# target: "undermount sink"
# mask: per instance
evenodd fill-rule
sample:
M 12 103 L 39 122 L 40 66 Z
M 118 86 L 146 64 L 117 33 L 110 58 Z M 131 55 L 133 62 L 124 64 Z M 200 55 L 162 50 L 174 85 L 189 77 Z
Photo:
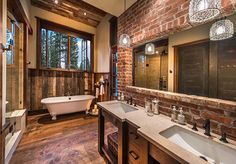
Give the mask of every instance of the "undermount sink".
M 161 135 L 169 140 L 174 143 L 189 151 L 199 157 L 213 164 L 234 164 L 236 161 L 236 150 L 234 150 L 234 149 L 224 145 L 202 136 L 195 133 L 190 130 L 185 129 L 176 125 L 175 125 L 166 130 L 161 132 L 160 135 Z
M 120 102 L 117 102 L 113 103 L 109 103 L 108 105 L 113 107 L 111 108 L 115 108 L 123 110 L 126 114 L 127 113 L 134 111 L 137 111 L 138 109 L 130 105 L 125 104 L 125 103 Z

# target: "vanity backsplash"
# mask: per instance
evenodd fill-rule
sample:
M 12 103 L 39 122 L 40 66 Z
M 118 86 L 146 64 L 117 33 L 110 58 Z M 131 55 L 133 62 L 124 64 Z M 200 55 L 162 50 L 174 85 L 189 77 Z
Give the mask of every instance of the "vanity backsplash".
M 212 132 L 220 135 L 222 132 L 226 132 L 229 138 L 236 140 L 236 102 L 223 100 L 204 97 L 176 93 L 163 91 L 149 89 L 130 86 L 127 86 L 126 89 L 125 96 L 128 97 L 132 96 L 133 100 L 139 105 L 144 107 L 145 102 L 145 98 L 151 99 L 158 98 L 160 102 L 159 107 L 160 113 L 169 116 L 171 115 L 171 107 L 176 106 L 177 108 L 182 107 L 186 118 L 187 123 L 192 124 L 194 119 L 197 124 L 197 126 L 202 128 L 204 120 L 208 118 L 211 120 L 211 126 Z

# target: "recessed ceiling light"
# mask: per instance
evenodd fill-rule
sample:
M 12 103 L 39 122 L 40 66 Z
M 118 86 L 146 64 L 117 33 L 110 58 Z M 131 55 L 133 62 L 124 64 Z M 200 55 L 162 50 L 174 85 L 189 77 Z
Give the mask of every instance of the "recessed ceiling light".
M 84 16 L 88 15 L 86 14 L 88 13 L 84 12 Z
M 54 3 L 57 4 L 59 3 L 58 0 L 54 0 Z

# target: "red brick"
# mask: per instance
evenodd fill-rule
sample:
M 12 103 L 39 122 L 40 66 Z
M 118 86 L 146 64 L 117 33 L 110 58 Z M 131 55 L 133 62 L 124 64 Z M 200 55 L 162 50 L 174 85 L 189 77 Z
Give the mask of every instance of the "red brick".
M 132 47 L 155 39 L 164 37 L 170 35 L 168 34 L 191 28 L 187 21 L 188 14 L 189 0 L 137 0 L 137 2 L 118 18 L 118 37 L 122 33 L 127 32 L 131 37 L 132 43 Z M 134 98 L 137 94 L 138 104 L 144 104 L 144 97 L 156 96 L 156 97 L 160 98 L 162 105 L 162 113 L 166 115 L 170 116 L 171 111 L 168 106 L 171 105 L 182 106 L 187 114 L 186 120 L 190 123 L 193 116 L 201 115 L 202 117 L 199 123 L 206 118 L 210 118 L 217 123 L 224 124 L 228 129 L 230 135 L 236 138 L 236 132 L 230 128 L 235 125 L 236 115 L 236 104 L 230 104 L 224 101 L 219 102 L 195 99 L 193 97 L 191 100 L 187 97 L 182 100 L 177 96 L 171 96 L 166 99 L 163 93 L 160 93 L 148 91 L 138 91 L 126 89 L 126 86 L 132 84 L 132 48 L 125 49 L 121 48 L 118 48 L 119 57 L 118 58 L 118 86 L 119 90 L 131 93 Z M 236 2 L 229 0 L 222 0 L 223 12 L 225 14 L 232 14 L 236 8 Z M 219 132 L 216 126 L 215 132 Z
M 232 119 L 225 117 L 217 115 L 219 114 L 209 112 L 207 111 L 203 111 L 201 116 L 205 118 L 211 119 L 220 123 L 227 124 L 227 125 L 231 125 Z

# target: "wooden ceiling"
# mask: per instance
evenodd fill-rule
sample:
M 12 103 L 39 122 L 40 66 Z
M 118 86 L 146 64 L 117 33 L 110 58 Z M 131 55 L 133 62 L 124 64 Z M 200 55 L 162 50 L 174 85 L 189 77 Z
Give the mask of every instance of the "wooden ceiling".
M 76 21 L 81 22 L 94 27 L 97 27 L 100 22 L 105 15 L 107 14 L 106 12 L 91 5 L 81 0 L 58 0 L 58 4 L 55 4 L 54 0 L 31 0 L 31 3 L 32 5 L 40 8 L 54 13 L 68 18 L 72 19 Z

